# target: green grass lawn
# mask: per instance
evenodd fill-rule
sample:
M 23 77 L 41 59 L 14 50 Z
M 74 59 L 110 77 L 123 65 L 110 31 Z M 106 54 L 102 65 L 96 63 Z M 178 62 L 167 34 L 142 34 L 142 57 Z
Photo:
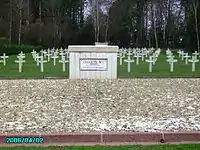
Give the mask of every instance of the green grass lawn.
M 152 68 L 153 71 L 150 74 L 149 69 L 149 63 L 140 60 L 139 65 L 136 65 L 136 62 L 132 63 L 131 66 L 131 71 L 129 74 L 127 71 L 127 63 L 125 62 L 124 61 L 122 66 L 119 65 L 119 59 L 118 62 L 118 78 L 122 78 L 141 77 L 200 77 L 200 62 L 196 63 L 196 72 L 191 71 L 192 67 L 192 63 L 188 63 L 188 65 L 185 65 L 185 62 L 178 58 L 178 55 L 175 55 L 178 60 L 174 67 L 174 72 L 171 73 L 169 64 L 166 61 L 166 55 L 163 53 L 161 53 L 156 63 Z M 18 71 L 18 63 L 13 62 L 18 59 L 16 55 L 9 56 L 9 59 L 7 59 L 7 63 L 4 67 L 2 62 L 0 65 L 0 78 L 34 78 L 53 77 L 68 77 L 69 75 L 69 66 L 70 65 L 66 64 L 66 72 L 62 72 L 62 63 L 58 63 L 58 58 L 57 61 L 56 66 L 53 65 L 53 59 L 49 62 L 44 64 L 44 73 L 40 72 L 40 66 L 37 66 L 35 61 L 33 59 L 31 54 L 26 54 L 26 59 L 25 57 L 26 62 L 23 65 L 23 70 L 20 74 Z
M 18 69 L 19 64 L 14 61 L 17 60 L 17 55 L 13 55 L 8 58 L 6 66 L 4 66 L 2 62 L 0 65 L 0 78 L 14 78 L 12 77 L 21 78 L 34 78 L 51 77 L 66 77 L 70 76 L 68 74 L 69 67 L 66 63 L 66 72 L 63 72 L 62 69 L 62 63 L 58 63 L 58 58 L 57 61 L 56 66 L 53 65 L 53 60 L 49 61 L 51 62 L 44 63 L 44 72 L 40 72 L 40 66 L 37 66 L 31 54 L 26 54 L 26 59 L 25 57 L 26 62 L 24 63 L 23 64 L 22 72 L 20 73 Z
M 0 147 L 0 150 L 199 150 L 200 148 L 200 144 L 196 144 L 186 145 L 183 144 L 179 145 L 165 145 L 147 146 L 112 146 L 108 147 L 110 146 L 103 147 L 105 146 L 100 146 L 88 147 L 90 146 L 84 147 L 83 146 L 77 147 L 9 147 L 3 148 L 5 147 Z

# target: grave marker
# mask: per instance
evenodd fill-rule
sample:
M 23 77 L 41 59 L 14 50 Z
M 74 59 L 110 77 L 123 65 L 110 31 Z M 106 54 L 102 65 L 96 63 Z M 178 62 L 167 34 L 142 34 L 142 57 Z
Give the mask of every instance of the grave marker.
M 52 58 L 54 63 L 53 63 L 55 67 L 56 63 L 56 59 L 58 58 L 56 51 L 53 55 L 53 56 L 50 57 Z
M 131 70 L 131 63 L 135 62 L 134 61 L 133 59 L 132 61 L 129 55 L 128 59 L 127 59 L 123 61 L 128 63 L 128 67 L 127 65 L 128 69 L 128 72 L 132 71 Z
M 154 62 L 153 57 L 154 56 L 150 56 L 148 60 L 145 61 L 149 63 L 149 72 L 152 72 L 152 66 Z
M 40 69 L 42 73 L 44 70 L 44 63 L 48 62 L 45 60 L 44 59 L 43 55 L 41 55 L 40 58 L 41 59 L 37 61 L 41 64 L 40 65 L 41 68 Z
M 139 58 L 142 57 L 138 54 L 140 53 L 135 53 L 137 54 L 133 57 L 136 57 L 136 65 L 139 65 Z
M 16 63 L 19 63 L 19 72 L 22 72 L 22 68 L 24 62 L 25 64 L 25 60 L 22 59 L 25 57 L 21 56 L 17 56 L 18 60 L 15 60 Z
M 52 53 L 48 53 L 46 54 L 47 56 L 47 61 L 49 62 L 52 55 L 50 54 Z
M 195 57 L 197 56 L 192 56 L 192 59 L 191 60 L 187 60 L 192 63 L 192 72 L 195 72 L 195 64 L 200 61 Z
M 185 64 L 188 64 L 188 60 L 191 56 L 188 55 L 188 53 L 184 53 L 186 54 L 183 56 L 185 59 Z
M 48 51 L 44 50 L 43 49 L 42 54 L 46 60 L 47 53 L 47 52 Z
M 37 53 L 35 57 L 36 59 L 37 66 L 39 66 L 39 61 L 40 57 L 38 53 Z
M 172 57 L 166 61 L 169 62 L 170 66 L 170 71 L 173 72 L 174 70 L 174 63 L 178 61 L 175 59 L 173 58 L 175 57 Z
M 32 51 L 31 53 L 34 60 L 35 62 L 36 60 L 36 56 L 37 52 L 36 51 Z
M 3 62 L 4 67 L 6 64 L 6 59 L 10 57 L 5 55 L 7 54 L 3 53 L 3 56 L 0 56 L 1 59 L 2 57 L 3 61 L 0 62 Z
M 181 51 L 181 60 L 184 60 L 184 55 L 185 55 L 184 51 Z
M 58 62 L 63 64 L 63 68 L 62 66 L 63 69 L 63 72 L 65 72 L 66 68 L 66 63 L 70 62 L 64 58 L 66 57 L 64 56 L 63 55 L 61 60 L 58 60 L 60 61 Z
M 193 52 L 193 54 L 197 60 L 197 57 L 199 54 L 196 50 L 194 54 Z
M 125 58 L 122 52 L 120 52 L 118 56 L 120 60 L 120 64 L 121 66 L 123 62 L 123 58 Z

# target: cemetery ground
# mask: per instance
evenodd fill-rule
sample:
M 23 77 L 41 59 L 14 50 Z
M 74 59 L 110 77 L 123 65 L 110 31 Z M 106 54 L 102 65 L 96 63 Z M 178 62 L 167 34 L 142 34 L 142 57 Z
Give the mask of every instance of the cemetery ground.
M 2 150 L 198 150 L 200 149 L 200 145 L 198 144 L 182 144 L 180 145 L 163 145 L 145 146 L 89 146 L 85 146 L 63 147 L 4 147 L 0 148 Z
M 165 60 L 167 60 L 165 52 L 161 52 L 155 65 L 152 66 L 152 72 L 149 72 L 149 63 L 145 62 L 140 59 L 139 63 L 140 64 L 136 65 L 136 59 L 135 62 L 131 63 L 131 70 L 128 74 L 127 68 L 127 64 L 129 64 L 125 62 L 124 61 L 122 65 L 119 64 L 119 58 L 118 61 L 118 78 L 122 78 L 143 77 L 200 77 L 200 62 L 196 62 L 196 71 L 192 73 L 192 65 L 189 61 L 188 64 L 185 64 L 185 61 L 180 58 L 178 58 L 178 54 L 174 53 L 175 59 L 179 59 L 177 60 L 179 61 L 174 64 L 174 71 L 170 73 L 170 66 L 168 62 Z M 68 78 L 69 76 L 69 63 L 66 64 L 66 72 L 62 72 L 62 63 L 57 62 L 60 60 L 60 59 L 55 60 L 57 61 L 56 65 L 55 67 L 53 64 L 53 60 L 49 61 L 51 62 L 44 63 L 44 72 L 40 72 L 40 66 L 37 66 L 31 54 L 26 54 L 25 63 L 23 63 L 22 72 L 18 72 L 18 63 L 15 63 L 15 60 L 17 60 L 17 55 L 11 55 L 6 61 L 6 66 L 4 66 L 1 62 L 0 67 L 0 78 L 32 78 L 57 77 L 61 77 Z
M 1 63 L 0 70 L 0 78 L 34 78 L 53 77 L 68 77 L 68 71 L 67 72 L 63 72 L 62 69 L 62 64 L 57 62 L 56 66 L 53 65 L 53 61 L 52 61 L 45 63 L 44 64 L 44 72 L 41 72 L 40 70 L 40 66 L 37 66 L 31 54 L 25 54 L 26 58 L 24 60 L 27 62 L 23 63 L 22 72 L 19 72 L 18 65 L 19 67 L 18 63 L 15 63 L 15 60 L 17 60 L 17 55 L 10 55 L 6 62 L 6 66 L 5 66 L 2 64 Z M 68 65 L 66 65 L 66 70 L 69 70 L 68 67 Z

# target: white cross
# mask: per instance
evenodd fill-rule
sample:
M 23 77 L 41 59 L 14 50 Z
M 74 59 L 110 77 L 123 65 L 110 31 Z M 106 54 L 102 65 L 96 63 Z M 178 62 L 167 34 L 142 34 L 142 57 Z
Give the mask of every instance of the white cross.
M 48 47 L 47 52 L 47 53 L 51 53 L 51 51 Z
M 118 56 L 120 60 L 120 64 L 121 66 L 123 62 L 123 58 L 126 58 L 124 57 L 122 52 L 120 52 Z
M 48 63 L 49 62 L 52 55 L 51 53 L 48 53 L 46 54 L 47 58 Z
M 69 51 L 67 50 L 65 51 L 66 55 L 66 58 L 69 58 Z
M 167 56 L 168 58 L 174 54 L 171 52 L 167 54 Z
M 174 56 L 173 55 L 169 55 L 167 56 L 168 60 L 167 61 L 174 58 Z
M 41 52 L 43 56 L 44 54 L 44 57 L 46 60 L 47 52 L 48 51 L 44 50 L 42 51 Z
M 152 66 L 154 62 L 153 57 L 154 56 L 150 56 L 149 58 L 150 59 L 145 61 L 149 63 L 149 72 L 152 72 Z
M 5 55 L 7 54 L 3 53 L 3 56 L 0 56 L 0 58 L 3 58 L 3 63 L 5 67 L 6 64 L 6 59 L 10 57 Z M 1 62 L 2 62 L 2 61 L 1 60 Z
M 184 60 L 184 55 L 185 55 L 184 51 L 181 51 L 181 60 Z
M 63 48 L 61 46 L 60 51 L 61 52 L 63 52 Z
M 136 65 L 140 64 L 139 63 L 139 58 L 142 57 L 138 54 L 140 53 L 135 53 L 137 54 L 133 57 L 136 57 Z
M 43 56 L 42 54 L 39 58 L 41 59 L 38 61 L 40 64 L 41 69 L 40 67 L 42 73 L 44 70 L 44 63 L 48 62 L 46 60 L 45 61 Z
M 196 57 L 197 60 L 197 57 L 199 54 L 196 50 L 195 53 L 192 54 Z
M 22 51 L 17 55 L 22 57 L 25 58 L 25 55 Z
M 66 53 L 62 51 L 61 51 L 59 55 L 60 55 L 62 59 L 63 55 L 64 57 Z
M 22 66 L 24 62 L 25 64 L 25 60 L 22 59 L 25 57 L 21 56 L 17 56 L 18 60 L 15 60 L 16 63 L 19 63 L 19 72 L 22 72 Z
M 172 55 L 172 52 L 168 49 L 166 52 L 167 55 Z
M 192 59 L 191 60 L 187 60 L 192 63 L 192 72 L 195 72 L 195 63 L 199 62 L 199 60 L 195 57 L 197 56 L 192 56 Z
M 143 52 L 139 55 L 141 55 L 142 61 L 144 61 L 144 56 L 147 56 L 145 52 Z
M 34 49 L 31 53 L 35 61 L 36 61 L 36 55 L 37 53 Z
M 128 56 L 132 56 L 133 55 L 130 50 L 129 50 L 126 55 Z
M 128 72 L 132 71 L 131 70 L 131 63 L 135 62 L 133 61 L 135 60 L 131 60 L 130 57 L 129 55 L 127 60 L 125 60 L 123 61 L 128 63 Z
M 35 54 L 36 62 L 37 62 L 37 66 L 39 66 L 39 61 L 40 57 L 39 54 Z
M 180 48 L 177 53 L 179 54 L 179 59 L 181 56 L 182 50 L 181 52 Z
M 58 58 L 57 53 L 54 53 L 54 55 L 50 57 L 54 60 L 54 67 L 56 64 L 56 59 Z
M 167 60 L 169 62 L 170 66 L 170 71 L 173 72 L 174 68 L 174 63 L 178 61 L 175 59 L 173 58 L 175 57 L 171 57 L 171 58 Z
M 63 64 L 63 72 L 65 72 L 66 68 L 66 63 L 70 62 L 64 58 L 66 57 L 64 56 L 63 55 L 61 60 L 58 60 L 60 61 L 58 62 Z
M 54 47 L 53 49 L 51 49 L 50 53 L 53 55 L 55 51 Z
M 185 64 L 188 64 L 188 58 L 192 57 L 187 54 L 189 53 L 187 53 L 183 56 L 185 59 Z
M 154 60 L 153 65 L 155 65 L 155 63 L 157 60 L 158 54 L 154 53 L 152 56 L 153 58 L 153 62 Z

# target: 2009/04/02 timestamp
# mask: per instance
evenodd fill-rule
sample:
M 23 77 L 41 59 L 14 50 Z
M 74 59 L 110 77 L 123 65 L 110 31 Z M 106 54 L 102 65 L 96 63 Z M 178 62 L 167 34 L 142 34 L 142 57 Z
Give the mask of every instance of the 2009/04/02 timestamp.
M 44 143 L 44 138 L 42 137 L 8 137 L 6 138 L 5 139 L 5 143 L 8 143 L 13 144 L 11 143 L 16 144 L 25 143 L 29 144 L 33 143 L 32 144 L 36 143 L 34 144 L 40 144 Z

